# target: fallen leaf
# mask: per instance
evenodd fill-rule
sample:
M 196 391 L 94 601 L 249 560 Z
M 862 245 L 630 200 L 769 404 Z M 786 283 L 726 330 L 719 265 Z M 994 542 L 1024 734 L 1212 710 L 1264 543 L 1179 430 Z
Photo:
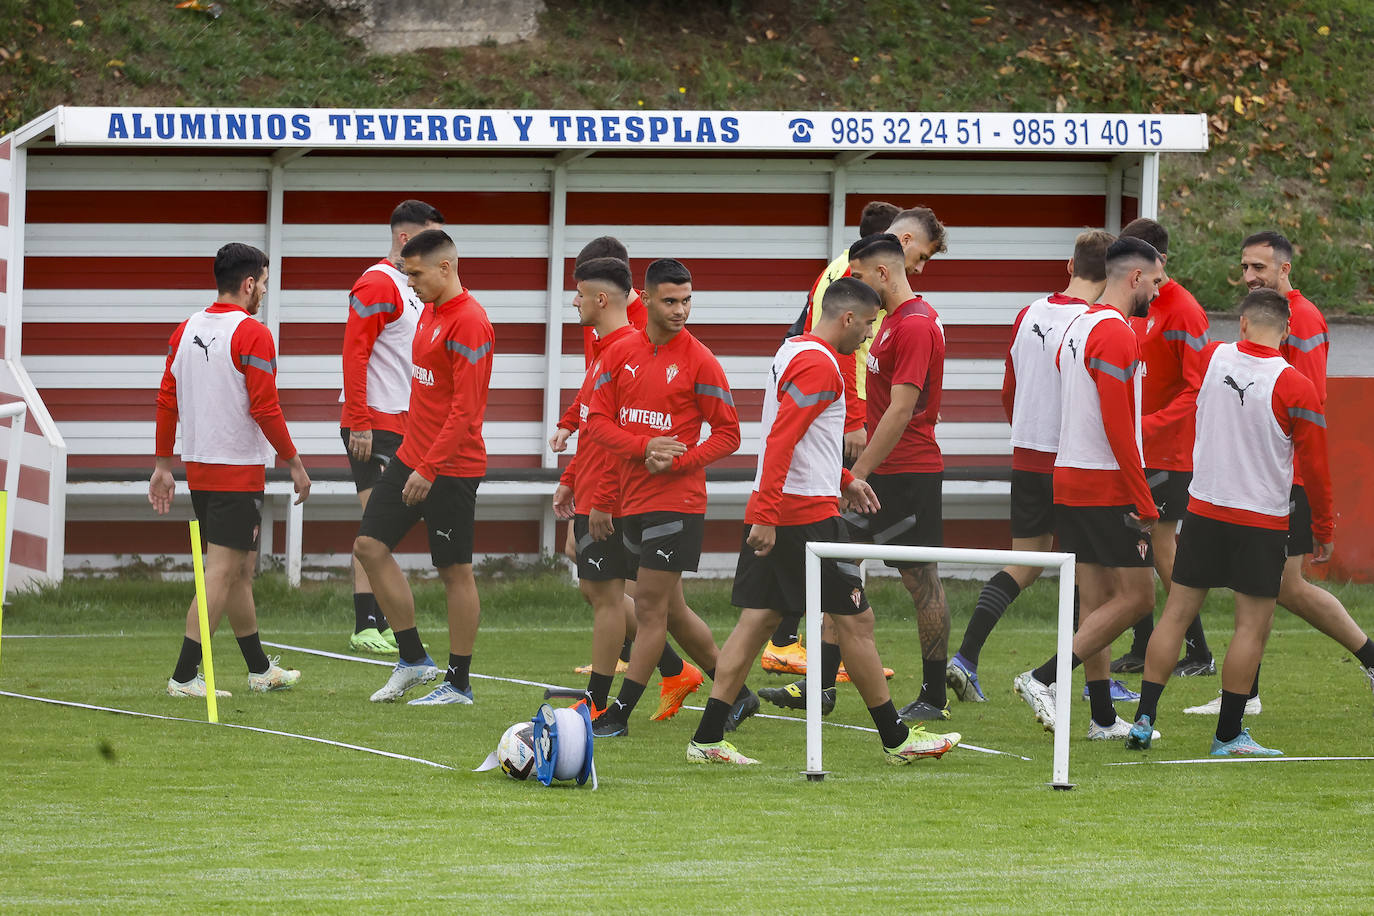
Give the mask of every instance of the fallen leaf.
M 1238 96 L 1234 98 L 1233 107 L 1237 114 L 1244 114 L 1244 107 L 1241 98 Z
M 987 16 L 979 17 L 971 19 L 971 24 L 978 26 L 982 26 L 987 24 L 991 21 L 991 17 Z
M 1005 76 L 1016 72 L 1016 68 L 1013 66 L 1008 64 L 998 68 L 998 74 Z
M 778 33 L 771 29 L 765 30 L 765 36 L 769 41 L 774 40 L 778 37 Z
M 807 82 L 806 76 L 800 73 L 795 74 L 797 80 L 803 83 Z
M 1331 29 L 1327 26 L 1323 25 L 1317 29 L 1317 34 L 1323 37 L 1329 36 Z
M 104 65 L 108 68 L 116 68 L 125 66 L 125 61 L 118 59 L 111 59 Z

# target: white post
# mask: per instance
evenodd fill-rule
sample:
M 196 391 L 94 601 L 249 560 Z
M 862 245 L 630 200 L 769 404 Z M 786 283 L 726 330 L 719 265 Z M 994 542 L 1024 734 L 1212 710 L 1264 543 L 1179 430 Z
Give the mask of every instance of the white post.
M 287 530 L 286 535 L 287 570 L 288 581 L 291 586 L 297 587 L 301 584 L 303 544 L 303 522 L 304 506 L 288 496 Z
M 826 774 L 822 767 L 821 708 L 821 681 L 818 662 L 821 642 L 822 613 L 820 599 L 820 558 L 813 548 L 817 546 L 830 546 L 807 543 L 805 552 L 806 642 L 810 659 L 807 669 L 806 686 L 806 769 L 803 773 L 809 781 L 822 781 Z
M 1157 219 L 1158 213 L 1159 189 L 1159 154 L 1155 152 L 1143 154 L 1141 161 L 1140 192 L 1139 203 L 1139 216 L 1143 218 Z
M 1051 786 L 1057 789 L 1070 789 L 1074 786 L 1068 782 L 1068 765 L 1070 721 L 1070 662 L 1073 628 L 1074 554 L 1042 553 L 1037 551 L 921 547 L 809 541 L 806 545 L 806 594 L 807 638 L 820 643 L 820 559 L 860 561 L 864 559 L 905 561 L 921 563 L 953 562 L 993 566 L 1017 565 L 1059 569 L 1058 662 L 1057 716 Z M 827 774 L 821 768 L 821 726 L 819 677 L 808 665 L 807 690 L 807 770 L 803 771 L 808 779 L 818 780 Z
M 544 388 L 543 425 L 541 440 L 551 433 L 560 416 L 562 337 L 565 304 L 562 300 L 563 290 L 568 157 L 561 156 L 555 159 L 551 168 L 550 187 L 550 221 L 548 238 L 546 337 L 546 373 Z M 541 467 L 556 469 L 558 456 L 546 447 L 541 447 Z M 554 534 L 548 532 L 543 534 L 543 541 L 551 542 Z
M 27 413 L 27 404 L 21 400 L 0 406 L 0 418 L 11 417 L 9 449 L 4 485 L 4 489 L 9 495 L 3 535 L 3 555 L 0 560 L 8 570 L 15 519 L 18 509 L 18 496 L 17 489 L 22 457 L 23 440 Z M 4 576 L 3 580 L 6 590 L 12 577 Z
M 1052 787 L 1061 790 L 1073 789 L 1073 785 L 1068 780 L 1070 721 L 1072 702 L 1072 684 L 1071 661 L 1073 637 L 1073 615 L 1075 576 L 1075 556 L 1069 555 L 1060 565 L 1057 634 L 1056 713 L 1053 746 Z

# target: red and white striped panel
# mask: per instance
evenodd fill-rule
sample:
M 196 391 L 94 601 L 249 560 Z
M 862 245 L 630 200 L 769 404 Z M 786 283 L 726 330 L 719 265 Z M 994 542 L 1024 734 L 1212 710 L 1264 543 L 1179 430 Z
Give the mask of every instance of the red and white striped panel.
M 267 248 L 268 160 L 260 156 L 214 154 L 136 155 L 35 151 L 29 155 L 23 358 L 68 444 L 71 467 L 145 468 L 150 462 L 155 398 L 169 335 L 177 323 L 212 300 L 211 262 L 217 246 L 234 239 Z M 460 251 L 462 279 L 488 310 L 496 330 L 497 351 L 486 433 L 492 468 L 539 467 L 547 430 L 542 429 L 551 191 L 546 157 L 368 156 L 314 153 L 285 167 L 280 295 L 264 307 L 279 326 L 279 382 L 288 423 L 309 467 L 344 467 L 338 436 L 339 356 L 348 289 L 361 270 L 387 252 L 389 210 L 405 196 L 426 199 L 444 211 Z M 729 375 L 744 422 L 744 447 L 727 465 L 753 466 L 766 366 L 819 271 L 834 255 L 829 237 L 830 164 L 814 160 L 592 156 L 569 167 L 564 260 L 564 349 L 558 379 L 566 405 L 584 372 L 572 300 L 571 260 L 586 241 L 600 234 L 616 234 L 630 249 L 636 280 L 655 257 L 677 257 L 694 273 L 693 331 L 716 351 Z M 932 206 L 949 228 L 949 251 L 932 262 L 916 284 L 941 313 L 950 344 L 941 439 L 950 466 L 1007 464 L 1007 430 L 997 397 L 1009 324 L 1020 306 L 1064 283 L 1064 265 L 1078 230 L 1105 222 L 1108 162 L 1096 158 L 894 159 L 874 157 L 847 168 L 846 242 L 856 236 L 859 209 L 870 199 Z M 328 520 L 306 531 L 306 554 L 334 548 Z M 482 551 L 525 543 L 530 534 L 492 529 Z M 69 553 L 85 553 L 85 533 L 69 526 Z M 734 532 L 719 535 L 727 553 L 737 548 Z
M 34 409 L 26 411 L 23 430 L 16 429 L 13 418 L 0 419 L 0 483 L 5 480 L 12 435 L 21 434 L 23 441 L 16 491 L 10 495 L 8 505 L 13 531 L 7 587 L 19 586 L 49 574 L 49 547 L 53 532 L 54 517 L 50 508 L 54 450 L 44 436 Z M 11 225 L 19 214 L 12 214 L 10 194 L 0 189 L 0 351 L 5 347 L 11 315 L 10 273 Z M 24 386 L 8 362 L 0 362 L 0 404 L 24 400 Z M 0 142 L 0 188 L 9 188 L 12 174 L 12 141 Z

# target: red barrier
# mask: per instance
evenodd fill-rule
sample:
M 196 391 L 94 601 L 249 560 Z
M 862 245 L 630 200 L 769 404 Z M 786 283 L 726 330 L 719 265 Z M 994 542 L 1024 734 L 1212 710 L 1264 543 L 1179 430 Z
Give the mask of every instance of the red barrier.
M 1316 579 L 1347 580 L 1364 583 L 1374 582 L 1374 436 L 1370 435 L 1369 412 L 1374 402 L 1374 377 L 1336 377 L 1329 379 L 1326 409 L 1331 473 L 1337 518 L 1334 555 L 1329 565 L 1308 567 L 1309 574 Z

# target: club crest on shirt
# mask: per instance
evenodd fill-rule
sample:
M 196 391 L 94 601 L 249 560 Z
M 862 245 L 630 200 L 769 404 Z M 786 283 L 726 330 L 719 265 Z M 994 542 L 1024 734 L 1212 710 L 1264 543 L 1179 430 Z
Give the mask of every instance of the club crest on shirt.
M 1150 544 L 1147 540 L 1142 539 L 1138 541 L 1137 546 L 1138 553 L 1142 560 L 1146 559 Z
M 678 373 L 679 369 L 675 363 L 669 365 L 666 369 L 665 374 L 667 383 L 671 383 Z
M 851 599 L 856 609 L 861 606 L 862 598 L 862 591 L 858 588 L 854 588 L 851 592 Z

